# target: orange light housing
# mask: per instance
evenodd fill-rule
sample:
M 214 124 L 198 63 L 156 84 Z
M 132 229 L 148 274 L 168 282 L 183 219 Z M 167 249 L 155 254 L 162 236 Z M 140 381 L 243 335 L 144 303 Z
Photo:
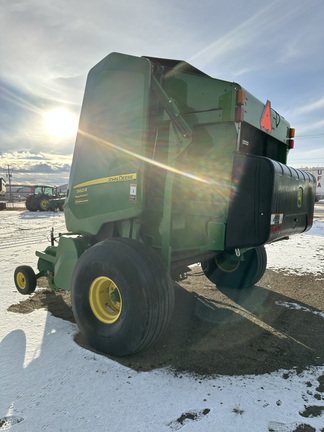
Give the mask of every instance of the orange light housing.
M 246 101 L 246 95 L 244 90 L 242 89 L 241 89 L 237 91 L 237 105 L 240 106 L 244 105 Z
M 237 106 L 235 109 L 235 122 L 243 122 L 244 120 L 244 107 L 242 106 Z
M 289 150 L 293 149 L 294 147 L 294 139 L 293 139 L 295 136 L 295 128 L 289 128 L 288 133 L 289 138 L 288 142 L 288 146 Z

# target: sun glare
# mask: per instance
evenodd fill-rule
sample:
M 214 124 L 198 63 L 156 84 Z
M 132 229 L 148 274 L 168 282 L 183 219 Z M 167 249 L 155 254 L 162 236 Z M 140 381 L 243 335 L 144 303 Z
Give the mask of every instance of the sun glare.
M 49 111 L 45 114 L 45 122 L 47 133 L 52 136 L 60 138 L 76 135 L 77 129 L 77 119 L 75 115 L 71 112 L 65 109 L 61 108 L 56 108 Z

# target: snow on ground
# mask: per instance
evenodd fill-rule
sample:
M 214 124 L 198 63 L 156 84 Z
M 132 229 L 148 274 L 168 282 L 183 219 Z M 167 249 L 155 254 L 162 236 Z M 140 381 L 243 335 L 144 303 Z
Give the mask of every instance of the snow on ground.
M 64 432 L 82 431 L 133 432 L 170 432 L 180 430 L 184 432 L 252 432 L 289 432 L 299 430 L 324 431 L 324 415 L 306 419 L 300 414 L 304 411 L 306 403 L 323 406 L 323 401 L 317 401 L 308 389 L 315 389 L 320 385 L 316 378 L 324 375 L 324 367 L 312 367 L 300 374 L 294 370 L 277 372 L 260 376 L 218 376 L 203 379 L 188 375 L 176 376 L 170 371 L 165 369 L 148 372 L 137 372 L 111 360 L 83 349 L 72 340 L 77 328 L 75 324 L 56 318 L 42 309 L 25 315 L 8 312 L 6 308 L 22 299 L 15 289 L 13 281 L 13 272 L 16 266 L 23 264 L 36 266 L 35 249 L 42 250 L 47 246 L 51 227 L 57 232 L 65 232 L 63 213 L 33 213 L 3 210 L 0 214 L 0 259 L 1 271 L 0 276 L 2 300 L 0 304 L 0 430 Z M 298 273 L 323 273 L 324 241 L 324 221 L 316 221 L 310 233 L 294 236 L 289 240 L 267 246 L 269 268 Z M 281 306 L 299 308 L 298 304 L 289 303 Z M 313 429 L 300 429 L 302 423 L 310 425 Z
M 306 233 L 302 235 L 297 235 L 290 237 L 288 241 L 281 241 L 277 243 L 273 243 L 266 246 L 268 257 L 268 268 L 271 268 L 275 270 L 283 270 L 287 273 L 293 273 L 297 274 L 302 273 L 311 273 L 313 274 L 324 273 L 324 221 L 320 220 L 315 220 L 312 228 Z

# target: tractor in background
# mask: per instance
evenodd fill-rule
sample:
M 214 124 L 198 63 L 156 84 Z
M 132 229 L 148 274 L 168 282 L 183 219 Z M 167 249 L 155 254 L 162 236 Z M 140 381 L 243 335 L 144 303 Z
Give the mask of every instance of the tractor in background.
M 65 194 L 61 191 L 59 187 L 46 186 L 42 185 L 33 186 L 33 193 L 27 196 L 25 203 L 27 210 L 32 212 L 41 211 L 63 211 L 63 206 L 65 198 Z

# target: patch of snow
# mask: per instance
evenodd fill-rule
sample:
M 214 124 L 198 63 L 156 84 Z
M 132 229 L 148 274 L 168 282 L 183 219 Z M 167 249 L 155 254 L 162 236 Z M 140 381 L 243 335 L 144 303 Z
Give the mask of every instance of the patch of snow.
M 318 236 L 324 236 L 324 224 L 322 220 L 315 220 L 311 229 L 306 233 L 307 235 Z
M 317 275 L 324 274 L 324 221 L 316 221 L 313 232 L 313 227 L 308 233 L 294 235 L 287 240 L 283 240 L 266 245 L 268 261 L 268 268 L 275 270 L 282 270 L 287 273 L 300 274 L 313 274 Z
M 309 308 L 303 306 L 297 303 L 290 302 L 276 301 L 275 303 L 280 306 L 293 310 L 297 310 L 314 314 L 324 318 L 324 312 L 316 310 L 313 310 Z

